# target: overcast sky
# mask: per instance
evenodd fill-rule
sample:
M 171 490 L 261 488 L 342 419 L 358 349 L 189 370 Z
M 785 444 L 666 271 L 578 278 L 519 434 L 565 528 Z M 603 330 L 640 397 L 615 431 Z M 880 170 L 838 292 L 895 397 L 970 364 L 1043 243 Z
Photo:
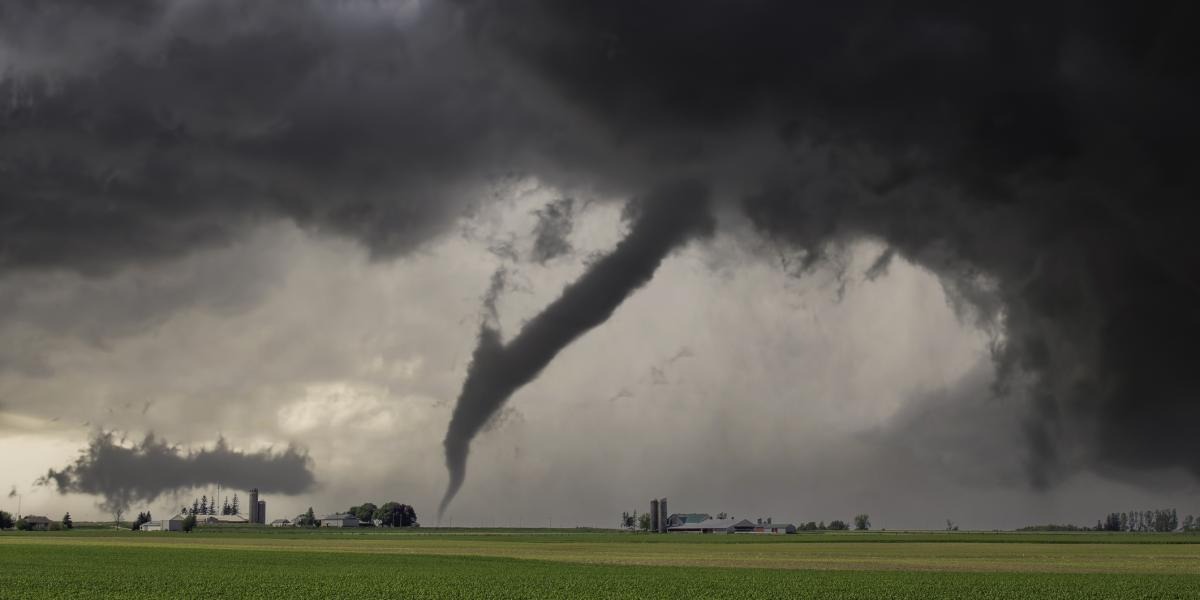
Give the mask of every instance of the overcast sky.
M 1198 167 L 1186 12 L 1076 12 L 1069 6 L 940 8 L 793 3 L 385 1 L 56 0 L 0 7 L 0 455 L 4 510 L 101 519 L 115 507 L 165 516 L 213 489 L 263 488 L 270 519 L 390 500 L 414 504 L 422 524 L 435 524 L 440 501 L 455 525 L 615 525 L 622 510 L 647 510 L 650 498 L 668 496 L 671 509 L 793 521 L 845 519 L 864 511 L 882 528 L 1004 528 L 1044 522 L 1091 523 L 1112 511 L 1167 507 L 1200 514 L 1197 351 L 1200 256 L 1191 240 Z M 452 485 L 456 452 L 465 457 L 461 490 Z

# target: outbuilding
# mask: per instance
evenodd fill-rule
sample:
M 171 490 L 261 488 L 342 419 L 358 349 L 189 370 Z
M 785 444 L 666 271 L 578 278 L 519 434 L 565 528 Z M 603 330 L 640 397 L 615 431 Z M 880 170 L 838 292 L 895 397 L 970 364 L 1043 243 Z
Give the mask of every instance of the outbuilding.
M 185 518 L 182 514 L 177 514 L 167 519 L 153 520 L 143 523 L 139 529 L 141 531 L 182 531 L 183 527 L 183 522 Z
M 45 531 L 49 529 L 50 525 L 50 520 L 44 516 L 27 515 L 23 518 L 31 531 Z
M 355 528 L 359 527 L 359 520 L 353 515 L 345 513 L 327 515 L 321 519 L 321 527 L 327 527 Z
M 291 527 L 293 524 L 291 520 L 285 519 L 274 519 L 270 524 L 271 527 Z

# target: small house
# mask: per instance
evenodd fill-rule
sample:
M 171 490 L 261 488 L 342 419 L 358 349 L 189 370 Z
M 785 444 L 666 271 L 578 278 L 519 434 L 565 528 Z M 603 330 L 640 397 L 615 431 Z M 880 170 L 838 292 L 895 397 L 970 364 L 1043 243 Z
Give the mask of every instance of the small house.
M 45 531 L 49 529 L 50 525 L 50 520 L 44 516 L 28 515 L 23 518 L 28 525 L 30 530 L 35 531 Z

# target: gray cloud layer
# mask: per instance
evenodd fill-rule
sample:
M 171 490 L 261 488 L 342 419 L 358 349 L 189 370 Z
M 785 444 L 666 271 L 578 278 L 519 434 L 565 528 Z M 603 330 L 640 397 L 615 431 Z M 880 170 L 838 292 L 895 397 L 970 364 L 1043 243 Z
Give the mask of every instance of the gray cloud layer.
M 520 172 L 565 185 L 593 186 L 624 196 L 685 175 L 703 181 L 723 208 L 747 215 L 758 233 L 798 251 L 805 265 L 818 264 L 832 245 L 863 237 L 882 240 L 896 256 L 931 269 L 978 324 L 1003 332 L 993 352 L 1000 378 L 991 387 L 1026 424 L 1015 440 L 1030 452 L 1028 476 L 1038 486 L 1076 469 L 1180 467 L 1200 475 L 1196 361 L 1200 252 L 1192 241 L 1198 191 L 1196 51 L 1187 26 L 1197 15 L 1193 4 L 1138 8 L 1078 7 L 1070 3 L 941 5 L 862 2 L 830 5 L 775 1 L 749 3 L 484 1 L 425 4 L 354 2 L 57 2 L 9 2 L 0 9 L 5 61 L 0 89 L 0 269 L 8 271 L 64 268 L 97 274 L 234 240 L 255 224 L 280 219 L 358 240 L 377 257 L 403 255 L 439 234 L 498 177 Z M 957 414 L 929 426 L 987 430 L 986 417 Z

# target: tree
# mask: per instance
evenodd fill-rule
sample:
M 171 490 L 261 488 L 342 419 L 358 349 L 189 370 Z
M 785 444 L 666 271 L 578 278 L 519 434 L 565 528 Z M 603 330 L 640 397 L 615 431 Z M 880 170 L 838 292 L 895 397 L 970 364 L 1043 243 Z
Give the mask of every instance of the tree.
M 854 516 L 854 526 L 855 530 L 864 531 L 869 530 L 871 526 L 868 515 L 864 513 Z
M 194 500 L 190 513 L 191 514 L 200 514 L 200 509 L 199 500 Z
M 73 529 L 73 522 L 69 512 L 67 512 L 64 516 L 61 521 L 62 527 L 65 529 Z
M 728 514 L 725 512 L 719 512 L 716 517 L 716 519 L 718 519 L 723 520 L 728 518 Z
M 402 527 L 413 527 L 418 526 L 418 518 L 414 508 L 410 505 L 402 505 L 403 509 L 401 524 Z
M 226 497 L 223 502 L 221 509 L 221 515 L 229 515 L 233 514 L 231 505 L 230 505 L 228 497 Z
M 113 511 L 114 521 L 114 525 L 119 528 L 124 512 L 124 508 L 115 508 Z
M 848 524 L 840 520 L 834 520 L 829 523 L 828 530 L 841 531 L 849 529 Z
M 372 521 L 378 509 L 376 505 L 370 502 L 366 502 L 359 506 L 353 507 L 348 512 L 353 515 L 362 523 L 370 525 L 373 525 Z
M 4 530 L 11 529 L 16 525 L 11 514 L 5 511 L 0 511 L 0 530 Z
M 819 530 L 825 530 L 828 528 L 827 527 L 824 521 L 821 521 L 817 526 L 818 531 Z
M 20 531 L 30 531 L 32 528 L 31 524 L 24 518 L 21 518 L 16 521 L 16 529 Z
M 622 529 L 633 530 L 635 526 L 636 520 L 635 516 L 630 513 L 626 511 L 622 513 L 620 525 Z
M 190 533 L 196 527 L 197 521 L 195 513 L 189 513 L 187 517 L 183 520 L 181 528 L 183 532 Z
M 638 519 L 638 529 L 642 531 L 648 532 L 651 527 L 651 515 L 648 513 L 642 513 Z
M 135 521 L 131 525 L 131 530 L 136 531 L 140 529 L 141 525 L 151 520 L 149 511 L 144 513 L 139 512 L 137 516 Z
M 199 510 L 199 514 L 205 515 L 209 514 L 209 509 L 207 495 L 203 495 L 200 501 Z
M 1195 521 L 1195 517 L 1192 515 L 1188 515 L 1184 517 L 1182 524 L 1185 531 L 1191 531 L 1194 527 Z
M 232 504 L 231 506 L 232 510 L 231 514 L 235 515 L 240 514 L 239 505 L 239 499 L 236 492 L 233 497 Z
M 318 524 L 312 507 L 310 506 L 306 512 L 302 520 L 302 526 L 309 527 L 316 527 Z
M 393 501 L 389 501 L 377 509 L 373 518 L 379 519 L 382 526 L 389 527 L 399 527 L 403 519 L 403 512 L 402 505 Z

